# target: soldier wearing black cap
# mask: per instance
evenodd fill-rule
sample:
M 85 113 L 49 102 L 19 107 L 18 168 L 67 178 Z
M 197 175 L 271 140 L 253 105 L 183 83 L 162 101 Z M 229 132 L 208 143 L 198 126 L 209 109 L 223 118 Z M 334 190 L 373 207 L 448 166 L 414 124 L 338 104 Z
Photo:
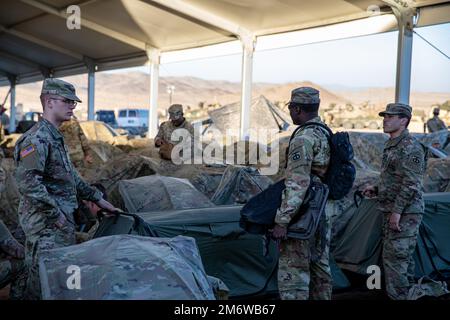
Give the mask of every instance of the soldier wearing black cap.
M 332 284 L 331 272 L 329 264 L 329 251 L 331 228 L 330 210 L 328 204 L 325 213 L 323 228 L 318 228 L 315 235 L 309 240 L 303 240 L 291 238 L 287 238 L 287 227 L 294 217 L 298 214 L 311 181 L 319 181 L 324 178 L 330 163 L 330 147 L 326 130 L 316 125 L 302 127 L 296 131 L 290 142 L 285 175 L 285 183 L 286 187 L 283 193 L 281 206 L 277 211 L 272 237 L 281 240 L 278 274 L 278 285 L 281 299 L 286 300 L 331 300 Z M 320 102 L 319 91 L 310 87 L 300 87 L 292 91 L 289 106 L 290 115 L 295 125 L 305 125 L 315 123 L 323 123 L 318 114 Z
M 387 105 L 386 110 L 378 114 L 384 118 L 383 123 L 384 132 L 389 134 L 390 138 L 385 144 L 383 153 L 382 166 L 378 186 L 368 186 L 363 193 L 370 197 L 378 195 L 379 210 L 383 216 L 383 245 L 382 256 L 387 294 L 391 299 L 400 300 L 407 299 L 409 290 L 414 281 L 414 262 L 412 257 L 415 249 L 419 228 L 424 210 L 423 189 L 423 179 L 426 166 L 426 150 L 416 139 L 411 136 L 407 128 L 412 115 L 412 108 L 408 105 L 400 103 L 392 103 Z

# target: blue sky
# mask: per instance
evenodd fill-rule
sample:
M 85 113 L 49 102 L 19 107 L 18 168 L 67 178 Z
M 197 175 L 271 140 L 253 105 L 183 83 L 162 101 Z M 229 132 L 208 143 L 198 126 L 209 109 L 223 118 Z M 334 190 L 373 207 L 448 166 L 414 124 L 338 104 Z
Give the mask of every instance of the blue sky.
M 345 39 L 300 46 L 263 51 L 258 51 L 258 46 L 254 55 L 253 82 L 281 83 L 295 81 L 309 80 L 323 86 L 334 87 L 340 86 L 349 87 L 393 87 L 395 83 L 397 32 L 379 34 Z M 413 54 L 411 90 L 418 91 L 450 92 L 450 61 L 415 35 L 413 42 Z M 237 53 L 220 57 L 206 58 L 190 61 L 162 64 L 160 68 L 160 76 L 193 76 L 213 80 L 226 80 L 236 82 L 240 81 L 241 67 L 241 55 Z M 422 36 L 450 56 L 450 23 L 414 29 Z M 139 70 L 148 72 L 148 68 L 142 67 L 126 70 Z

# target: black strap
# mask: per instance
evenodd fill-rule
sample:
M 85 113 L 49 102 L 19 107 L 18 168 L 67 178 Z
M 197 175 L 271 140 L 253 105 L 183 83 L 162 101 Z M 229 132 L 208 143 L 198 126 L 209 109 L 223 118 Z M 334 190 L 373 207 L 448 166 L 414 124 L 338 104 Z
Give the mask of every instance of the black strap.
M 327 138 L 331 148 L 331 138 L 333 134 L 331 130 L 325 125 L 321 123 L 317 122 L 308 122 L 306 123 L 298 126 L 294 131 L 291 136 L 289 140 L 288 146 L 286 150 L 285 159 L 285 168 L 287 168 L 287 164 L 288 160 L 290 143 L 298 131 L 307 127 L 314 126 L 316 126 L 324 128 L 328 133 Z

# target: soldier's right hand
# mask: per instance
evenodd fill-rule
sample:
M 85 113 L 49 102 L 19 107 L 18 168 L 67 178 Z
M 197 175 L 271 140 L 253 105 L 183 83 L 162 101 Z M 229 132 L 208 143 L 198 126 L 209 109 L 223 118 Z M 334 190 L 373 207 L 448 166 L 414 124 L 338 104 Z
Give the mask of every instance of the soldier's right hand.
M 377 188 L 375 186 L 369 185 L 367 186 L 366 186 L 362 192 L 363 196 L 367 197 L 368 198 L 372 198 L 377 196 Z
M 16 240 L 12 238 L 10 238 L 0 242 L 0 249 L 8 255 L 14 258 L 20 259 L 24 259 L 25 255 L 25 250 L 23 245 L 21 244 Z

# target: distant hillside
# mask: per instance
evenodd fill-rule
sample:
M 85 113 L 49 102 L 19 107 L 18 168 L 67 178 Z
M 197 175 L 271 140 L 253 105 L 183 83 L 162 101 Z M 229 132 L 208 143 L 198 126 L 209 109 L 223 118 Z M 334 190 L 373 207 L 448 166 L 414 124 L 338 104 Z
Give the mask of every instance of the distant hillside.
M 169 95 L 167 91 L 167 85 L 175 86 L 173 102 L 189 105 L 194 110 L 201 101 L 207 104 L 219 103 L 223 105 L 240 101 L 241 87 L 240 83 L 226 81 L 208 80 L 192 77 L 160 77 L 158 105 L 161 112 L 169 106 Z M 96 78 L 96 90 L 95 95 L 96 109 L 117 109 L 130 107 L 147 108 L 150 97 L 150 89 L 149 76 L 139 72 L 131 72 L 129 73 L 97 73 Z M 289 100 L 291 90 L 296 87 L 305 85 L 314 87 L 321 91 L 322 106 L 327 106 L 331 103 L 344 104 L 348 102 L 358 104 L 370 100 L 381 107 L 394 99 L 394 88 L 375 88 L 360 90 L 328 90 L 314 83 L 305 81 L 300 82 L 280 84 L 254 83 L 253 88 L 253 97 L 263 95 L 273 102 L 285 102 Z M 40 110 L 39 95 L 42 82 L 32 84 L 18 85 L 16 91 L 16 103 L 22 103 L 24 111 L 35 110 Z M 450 93 L 432 93 L 412 92 L 412 104 L 416 107 L 428 107 L 437 102 L 442 103 L 450 98 Z M 86 116 L 87 100 L 87 75 L 80 75 L 66 78 L 76 86 L 78 94 L 83 101 L 77 108 L 77 113 Z M 7 87 L 0 87 L 0 101 L 2 101 L 7 91 Z
M 395 99 L 395 88 L 365 88 L 367 89 L 353 90 L 336 90 L 334 91 L 337 95 L 346 97 L 354 103 L 357 104 L 361 104 L 367 101 L 377 105 L 385 105 L 391 102 Z M 422 109 L 431 108 L 432 105 L 437 104 L 441 104 L 450 99 L 450 93 L 434 92 L 411 92 L 411 96 L 410 103 L 413 108 Z

